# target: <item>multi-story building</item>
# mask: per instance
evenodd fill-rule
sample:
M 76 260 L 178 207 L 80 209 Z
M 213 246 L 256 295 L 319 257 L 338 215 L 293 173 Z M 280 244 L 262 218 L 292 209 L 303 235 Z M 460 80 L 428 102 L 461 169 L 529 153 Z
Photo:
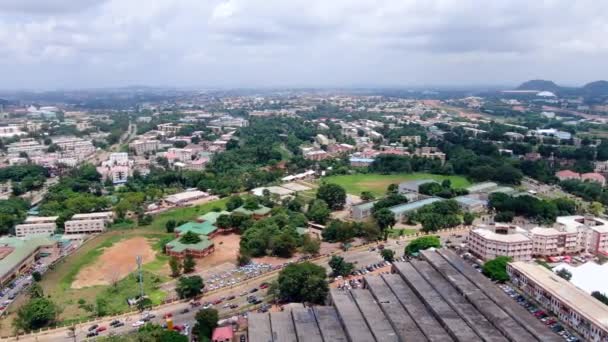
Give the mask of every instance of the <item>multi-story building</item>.
M 18 142 L 10 143 L 12 144 L 7 145 L 7 152 L 10 154 L 18 155 L 21 153 L 25 153 L 29 156 L 34 156 L 41 155 L 45 151 L 46 147 L 38 143 L 35 139 L 31 138 L 25 138 L 27 139 L 22 139 Z
M 36 235 L 46 235 L 53 234 L 56 229 L 56 224 L 57 216 L 49 217 L 41 217 L 31 216 L 26 218 L 24 222 L 15 226 L 15 235 L 18 237 L 24 237 Z
M 135 152 L 136 155 L 142 155 L 146 153 L 151 153 L 155 152 L 159 149 L 160 143 L 160 141 L 153 139 L 149 139 L 147 140 L 137 140 L 130 143 L 129 146 L 130 149 Z
M 565 323 L 588 341 L 608 341 L 608 307 L 568 281 L 560 277 L 542 266 L 525 262 L 512 262 L 507 265 L 507 270 L 513 283 L 558 317 L 560 321 Z
M 0 137 L 8 137 L 6 138 L 21 136 L 27 135 L 27 133 L 21 130 L 21 126 L 13 124 L 10 124 L 6 126 L 0 126 Z
M 170 162 L 181 162 L 183 163 L 192 162 L 193 150 L 188 148 L 169 148 L 165 156 Z
M 128 153 L 124 152 L 120 152 L 116 153 L 111 153 L 108 159 L 109 164 L 112 165 L 125 165 L 129 164 L 129 158 Z
M 566 253 L 574 253 L 586 251 L 596 254 L 608 251 L 608 221 L 600 218 L 589 216 L 562 216 L 557 218 L 555 226 L 557 229 L 569 235 L 566 241 L 569 248 L 564 251 Z
M 469 251 L 480 259 L 485 260 L 492 259 L 498 256 L 507 256 L 517 261 L 528 261 L 532 259 L 532 254 L 534 245 L 532 239 L 526 235 L 526 231 L 517 226 L 504 224 L 496 224 L 492 225 L 479 226 L 471 231 L 468 238 Z
M 65 234 L 82 234 L 99 233 L 105 231 L 107 225 L 113 222 L 113 212 L 96 212 L 98 213 L 78 214 L 72 216 L 71 220 L 64 222 L 65 230 Z
M 163 124 L 156 125 L 158 130 L 166 135 L 173 136 L 177 134 L 184 125 L 182 124 L 165 123 Z
M 52 140 L 53 144 L 55 144 L 61 148 L 61 154 L 62 158 L 74 158 L 80 161 L 86 158 L 95 152 L 95 148 L 91 141 L 86 140 L 76 137 L 59 137 Z

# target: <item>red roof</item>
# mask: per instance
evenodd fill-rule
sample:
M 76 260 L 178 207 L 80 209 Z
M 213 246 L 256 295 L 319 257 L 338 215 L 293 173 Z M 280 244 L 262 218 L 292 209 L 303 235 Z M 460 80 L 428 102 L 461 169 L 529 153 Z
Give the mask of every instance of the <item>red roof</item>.
M 230 341 L 233 339 L 234 335 L 232 328 L 230 326 L 227 326 L 223 327 L 218 327 L 214 329 L 212 336 L 212 341 L 224 341 L 228 340 Z
M 593 180 L 598 182 L 603 183 L 606 181 L 605 177 L 598 173 L 584 173 L 586 174 L 582 174 L 581 177 L 584 180 Z
M 580 176 L 579 174 L 570 170 L 563 170 L 556 173 L 556 177 L 561 178 L 579 178 Z

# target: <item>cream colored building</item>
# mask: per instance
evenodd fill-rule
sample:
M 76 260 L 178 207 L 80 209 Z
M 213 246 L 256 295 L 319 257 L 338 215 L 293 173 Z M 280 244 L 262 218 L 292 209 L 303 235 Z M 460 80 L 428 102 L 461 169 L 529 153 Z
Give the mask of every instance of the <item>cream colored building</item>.
M 148 140 L 136 140 L 129 144 L 129 148 L 133 151 L 138 155 L 143 155 L 148 152 L 153 153 L 151 152 L 155 152 L 159 149 L 160 143 L 160 141 L 154 139 L 150 139 Z
M 99 233 L 105 231 L 107 225 L 113 222 L 113 212 L 96 212 L 98 213 L 78 214 L 74 215 L 71 220 L 64 222 L 65 234 L 82 234 Z
M 46 235 L 53 234 L 56 229 L 56 224 L 57 216 L 49 217 L 40 217 L 30 216 L 21 224 L 15 225 L 15 235 L 18 237 L 27 237 L 37 235 Z
M 532 239 L 526 235 L 526 231 L 519 227 L 512 225 L 496 224 L 494 225 L 480 226 L 470 231 L 468 242 L 470 252 L 482 260 L 487 260 L 492 259 L 498 256 L 507 256 L 517 261 L 528 261 L 532 259 L 533 243 Z

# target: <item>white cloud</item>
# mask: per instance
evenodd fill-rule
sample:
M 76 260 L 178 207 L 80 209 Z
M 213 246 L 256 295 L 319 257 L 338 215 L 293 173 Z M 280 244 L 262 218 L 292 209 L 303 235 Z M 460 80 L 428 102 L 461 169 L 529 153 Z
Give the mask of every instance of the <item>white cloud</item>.
M 608 55 L 607 33 L 608 3 L 590 0 L 571 1 L 563 0 L 530 1 L 524 0 L 255 0 L 154 0 L 99 0 L 0 0 L 0 68 L 10 71 L 3 77 L 7 86 L 30 87 L 95 86 L 139 84 L 218 86 L 315 86 L 453 84 L 466 83 L 513 83 L 533 77 L 542 77 L 573 83 L 608 77 L 602 62 Z M 27 74 L 35 70 L 36 84 Z

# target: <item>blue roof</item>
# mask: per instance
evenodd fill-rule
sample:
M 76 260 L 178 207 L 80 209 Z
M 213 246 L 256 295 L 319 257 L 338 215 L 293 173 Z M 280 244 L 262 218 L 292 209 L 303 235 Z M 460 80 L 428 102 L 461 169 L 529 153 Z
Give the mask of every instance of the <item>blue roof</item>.
M 361 162 L 370 163 L 374 162 L 375 159 L 371 158 L 366 158 L 352 157 L 348 160 L 350 160 L 350 162 Z
M 391 211 L 396 215 L 397 215 L 417 210 L 424 206 L 431 204 L 435 202 L 444 200 L 445 199 L 434 197 L 430 197 L 432 198 L 427 198 L 422 200 L 403 204 L 391 207 L 388 209 Z
M 469 205 L 474 205 L 478 204 L 485 205 L 487 204 L 487 201 L 482 200 L 470 197 L 464 196 L 460 196 L 458 197 L 452 198 L 460 204 Z

